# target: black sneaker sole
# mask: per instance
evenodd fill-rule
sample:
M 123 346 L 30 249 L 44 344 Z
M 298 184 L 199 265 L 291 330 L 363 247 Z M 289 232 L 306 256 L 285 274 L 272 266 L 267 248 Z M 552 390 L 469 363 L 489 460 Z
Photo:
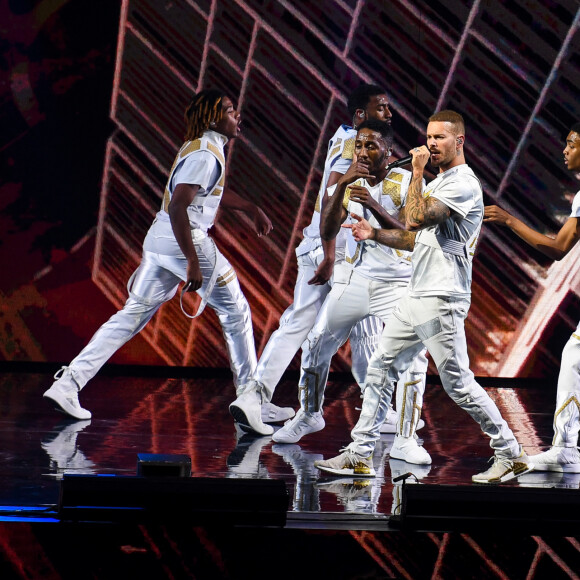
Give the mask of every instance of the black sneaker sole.
M 242 426 L 251 427 L 247 417 L 245 413 L 241 408 L 234 405 L 231 405 L 229 408 L 230 413 L 236 422 L 237 422 Z

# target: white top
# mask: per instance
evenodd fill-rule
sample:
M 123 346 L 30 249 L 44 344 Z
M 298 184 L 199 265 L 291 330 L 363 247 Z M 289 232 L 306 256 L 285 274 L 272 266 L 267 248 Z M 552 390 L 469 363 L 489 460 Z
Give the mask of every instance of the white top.
M 577 192 L 573 200 L 570 217 L 576 218 L 580 217 L 580 191 L 578 192 Z
M 212 225 L 220 203 L 223 190 L 224 154 L 224 146 L 227 141 L 226 137 L 214 131 L 206 131 L 200 140 L 189 141 L 184 144 L 177 156 L 172 169 L 166 190 L 162 209 L 158 213 L 144 241 L 144 250 L 166 255 L 178 256 L 182 254 L 174 235 L 166 208 L 176 187 L 180 183 L 199 186 L 197 193 L 187 209 L 191 230 L 196 232 L 196 236 L 205 236 Z
M 216 184 L 220 176 L 221 169 L 215 156 L 208 151 L 204 150 L 200 150 L 189 156 L 177 166 L 172 176 L 170 189 L 172 193 L 178 184 L 182 184 L 199 185 L 198 194 L 202 194 L 212 189 Z
M 471 169 L 467 164 L 462 164 L 439 174 L 425 189 L 423 193 L 424 197 L 432 196 L 448 206 L 452 211 L 451 216 L 444 222 L 421 230 L 417 233 L 412 259 L 413 270 L 409 290 L 410 296 L 454 296 L 470 298 L 471 292 L 472 270 L 472 261 L 483 218 L 484 207 L 481 184 Z M 462 248 L 462 255 L 441 250 L 440 242 L 450 241 Z
M 411 275 L 411 253 L 397 250 L 370 240 L 356 243 L 350 230 L 343 228 L 347 235 L 345 263 L 351 267 L 361 276 L 374 280 L 394 283 L 407 284 Z M 367 188 L 373 198 L 393 217 L 398 218 L 400 210 L 405 203 L 408 189 L 412 174 L 406 170 L 397 168 L 390 171 L 384 180 L 373 186 L 362 178 L 353 183 Z M 381 228 L 380 224 L 373 215 L 370 210 L 363 207 L 360 203 L 352 202 L 348 197 L 348 186 L 345 196 L 345 208 L 349 214 L 354 213 L 363 217 L 375 228 Z M 336 184 L 328 189 L 328 195 L 332 196 L 336 189 Z
M 298 256 L 305 254 L 321 245 L 320 234 L 320 222 L 322 201 L 330 173 L 335 172 L 342 174 L 346 173 L 352 162 L 354 147 L 357 131 L 349 126 L 341 125 L 329 141 L 322 179 L 311 222 L 303 231 L 304 238 L 296 250 Z M 335 261 L 341 261 L 344 257 L 345 234 L 342 230 L 337 236 L 336 240 Z

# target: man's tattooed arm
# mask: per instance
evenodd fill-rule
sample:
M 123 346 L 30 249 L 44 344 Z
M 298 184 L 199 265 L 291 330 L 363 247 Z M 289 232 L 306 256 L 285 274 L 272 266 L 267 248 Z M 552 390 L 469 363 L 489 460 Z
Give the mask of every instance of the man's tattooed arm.
M 413 158 L 413 172 L 411 182 L 408 189 L 405 207 L 406 229 L 410 231 L 416 231 L 442 222 L 449 218 L 451 214 L 450 208 L 440 201 L 430 197 L 424 197 L 422 190 L 423 170 L 430 156 L 429 150 L 425 146 L 421 146 L 412 150 Z
M 449 218 L 451 214 L 450 208 L 439 200 L 429 197 L 423 197 L 422 192 L 422 174 L 414 170 L 407 196 L 405 207 L 406 228 L 411 231 L 416 231 L 442 222 Z
M 425 198 L 422 204 L 413 204 L 412 208 L 407 201 L 406 222 L 406 226 L 409 231 L 416 231 L 434 225 L 441 223 L 451 216 L 451 211 L 449 207 L 442 202 L 434 198 Z
M 416 233 L 404 230 L 386 229 L 375 229 L 371 239 L 377 242 L 399 250 L 413 251 L 415 242 Z

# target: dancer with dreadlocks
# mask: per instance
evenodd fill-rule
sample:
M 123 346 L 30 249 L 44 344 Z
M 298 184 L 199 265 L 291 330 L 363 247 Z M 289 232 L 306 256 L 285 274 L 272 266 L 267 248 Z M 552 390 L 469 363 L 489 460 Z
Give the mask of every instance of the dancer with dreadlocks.
M 57 409 L 79 420 L 91 418 L 91 413 L 79 404 L 78 393 L 119 348 L 143 329 L 162 304 L 174 296 L 180 282 L 184 280 L 187 291 L 195 291 L 203 298 L 195 316 L 200 315 L 206 303 L 216 311 L 222 327 L 236 387 L 242 386 L 251 379 L 256 366 L 256 356 L 250 310 L 232 267 L 207 234 L 214 221 L 219 205 L 246 213 L 253 221 L 255 231 L 259 236 L 268 234 L 272 227 L 270 220 L 259 208 L 229 190 L 224 191 L 225 160 L 224 144 L 239 134 L 241 118 L 228 97 L 218 90 L 205 90 L 195 95 L 185 112 L 186 130 L 185 142 L 177 154 L 166 185 L 161 208 L 145 238 L 141 263 L 130 279 L 128 285 L 129 296 L 123 308 L 111 317 L 95 334 L 89 343 L 74 360 L 55 375 L 57 379 L 44 395 Z M 271 427 L 264 425 L 259 417 L 254 419 L 256 431 L 271 431 Z

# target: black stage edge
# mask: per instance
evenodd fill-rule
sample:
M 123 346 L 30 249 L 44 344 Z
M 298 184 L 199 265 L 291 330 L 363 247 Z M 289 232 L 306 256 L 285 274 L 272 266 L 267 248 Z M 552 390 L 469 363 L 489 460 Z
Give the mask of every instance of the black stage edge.
M 577 489 L 538 488 L 474 485 L 468 486 L 403 483 L 401 516 L 391 516 L 391 525 L 406 531 L 480 532 L 501 530 L 505 533 L 511 532 L 535 534 L 575 535 L 580 527 L 580 494 Z
M 118 523 L 178 522 L 185 521 L 192 525 L 215 526 L 233 526 L 284 527 L 290 498 L 284 481 L 273 479 L 218 479 L 214 478 L 114 476 L 92 475 L 71 475 L 65 474 L 61 483 L 58 515 L 61 521 L 91 522 L 102 521 Z
M 135 377 L 200 379 L 207 378 L 231 378 L 231 370 L 224 368 L 192 367 L 156 365 L 137 365 L 105 364 L 98 373 L 103 376 L 131 376 Z M 476 377 L 477 381 L 484 387 L 493 388 L 539 388 L 548 385 L 556 386 L 557 376 L 545 378 Z M 27 361 L 0 361 L 0 373 L 31 373 L 52 375 L 68 363 L 62 363 Z M 354 382 L 351 372 L 330 372 L 328 381 L 346 382 Z M 281 380 L 293 380 L 298 381 L 300 372 L 291 370 L 285 372 Z M 427 375 L 427 383 L 441 385 L 439 375 Z
M 191 458 L 183 454 L 162 454 L 138 453 L 137 470 L 137 476 L 147 477 L 156 476 L 191 477 Z

